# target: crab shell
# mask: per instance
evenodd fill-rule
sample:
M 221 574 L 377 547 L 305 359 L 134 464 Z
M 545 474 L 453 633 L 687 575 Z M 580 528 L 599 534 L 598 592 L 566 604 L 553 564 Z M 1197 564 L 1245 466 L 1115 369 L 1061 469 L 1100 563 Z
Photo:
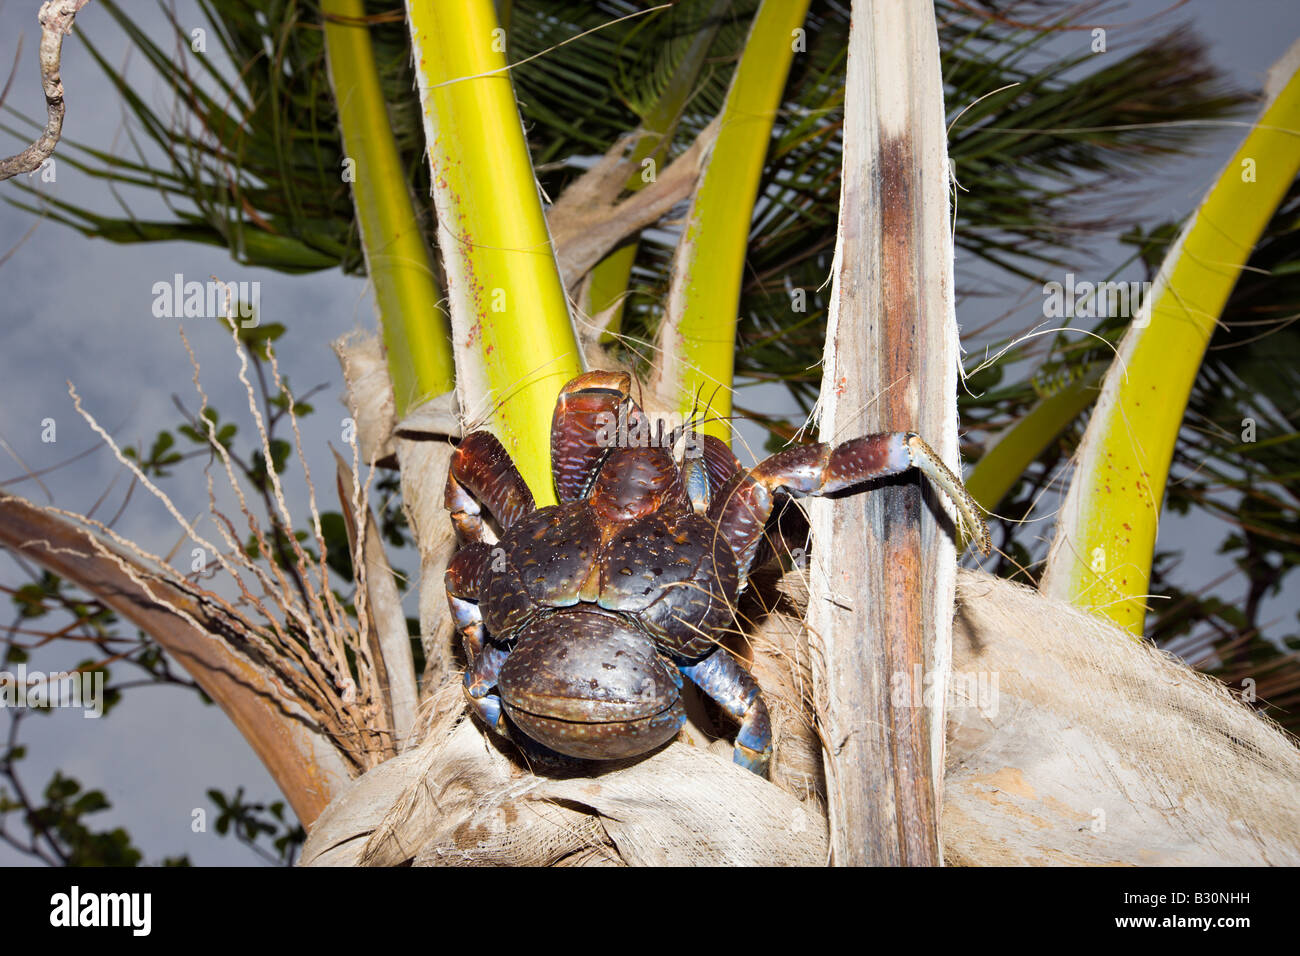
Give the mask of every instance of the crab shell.
M 535 618 L 520 628 L 514 650 L 502 668 L 498 682 L 502 703 L 511 720 L 533 739 L 566 756 L 590 759 L 614 759 L 642 754 L 672 740 L 686 720 L 680 693 L 682 678 L 676 666 L 657 652 L 649 638 L 620 616 L 586 605 L 577 605 Z

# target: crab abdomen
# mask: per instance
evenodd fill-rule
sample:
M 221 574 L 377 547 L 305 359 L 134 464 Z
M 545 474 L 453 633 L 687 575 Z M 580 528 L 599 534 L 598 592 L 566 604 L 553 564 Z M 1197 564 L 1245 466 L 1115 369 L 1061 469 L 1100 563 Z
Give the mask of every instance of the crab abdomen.
M 670 740 L 684 724 L 685 714 L 680 697 L 681 676 L 676 667 L 662 657 L 651 642 L 621 618 L 588 605 L 578 605 L 530 620 L 519 630 L 515 647 L 502 667 L 497 682 L 507 715 L 530 737 L 564 755 L 587 759 L 614 759 L 642 754 Z

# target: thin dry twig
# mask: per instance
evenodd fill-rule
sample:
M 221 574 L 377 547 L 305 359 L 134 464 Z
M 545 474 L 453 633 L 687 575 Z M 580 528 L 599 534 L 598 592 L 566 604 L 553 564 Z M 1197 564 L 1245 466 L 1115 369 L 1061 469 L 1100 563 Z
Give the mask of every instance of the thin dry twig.
M 75 16 L 89 0 L 47 0 L 39 10 L 38 19 L 42 29 L 39 56 L 43 88 L 47 106 L 47 124 L 40 137 L 20 153 L 0 161 L 0 181 L 39 169 L 41 165 L 52 153 L 60 138 L 65 112 L 64 90 L 61 78 L 61 49 L 64 36 L 71 31 Z

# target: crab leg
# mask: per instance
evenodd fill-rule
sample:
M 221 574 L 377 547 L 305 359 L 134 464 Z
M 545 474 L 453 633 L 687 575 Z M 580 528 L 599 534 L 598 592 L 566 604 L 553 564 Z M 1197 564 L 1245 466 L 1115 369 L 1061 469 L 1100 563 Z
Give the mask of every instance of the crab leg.
M 476 542 L 467 545 L 458 551 L 449 563 L 444 575 L 445 588 L 456 631 L 460 635 L 467 659 L 471 664 L 481 651 L 486 636 L 481 608 L 479 603 L 485 576 L 491 560 L 491 546 L 484 542 Z
M 449 564 L 445 573 L 445 585 L 450 608 L 469 663 L 464 673 L 463 688 L 470 706 L 493 731 L 506 736 L 500 696 L 490 693 L 495 685 L 501 668 L 509 653 L 487 641 L 480 604 L 480 598 L 491 559 L 491 547 L 485 542 L 474 542 L 459 550 Z
M 696 664 L 680 666 L 680 671 L 740 723 L 734 746 L 733 762 L 764 777 L 773 752 L 769 714 L 757 683 L 748 670 L 724 649 L 719 649 Z
M 453 453 L 446 484 L 445 497 L 446 506 L 462 539 L 472 542 L 484 541 L 483 519 L 480 502 L 504 530 L 535 508 L 533 495 L 500 441 L 489 432 L 477 431 L 464 438 Z
M 492 731 L 504 737 L 508 737 L 502 705 L 499 695 L 491 692 L 497 683 L 500 672 L 509 655 L 508 651 L 490 643 L 485 643 L 464 674 L 463 689 L 471 709 L 483 720 Z
M 740 462 L 725 442 L 714 435 L 701 435 L 702 457 L 712 487 L 716 490 L 741 469 Z
M 741 470 L 739 462 L 725 442 L 713 435 L 696 435 L 688 442 L 682 467 L 685 485 L 694 510 L 698 513 L 705 513 L 712 498 L 734 474 Z
M 824 443 L 788 448 L 769 457 L 749 471 L 733 475 L 714 498 L 708 514 L 731 545 L 743 580 L 753 560 L 777 491 L 798 497 L 818 496 L 846 489 L 865 481 L 918 468 L 952 500 L 961 524 L 970 530 L 980 549 L 987 554 L 990 545 L 988 531 L 975 504 L 958 479 L 919 436 L 911 432 L 870 434 L 832 447 Z

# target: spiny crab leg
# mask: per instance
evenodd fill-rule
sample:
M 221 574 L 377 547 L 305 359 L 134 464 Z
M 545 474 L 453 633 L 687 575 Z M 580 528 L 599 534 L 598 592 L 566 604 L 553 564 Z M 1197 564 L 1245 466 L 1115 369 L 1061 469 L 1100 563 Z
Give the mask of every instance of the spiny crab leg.
M 834 447 L 821 443 L 785 449 L 765 459 L 748 472 L 737 473 L 717 492 L 708 514 L 733 549 L 743 582 L 751 566 L 778 491 L 797 497 L 819 496 L 849 488 L 870 479 L 897 474 L 916 468 L 926 475 L 952 500 L 962 524 L 970 529 L 981 551 L 987 553 L 990 546 L 989 534 L 976 506 L 959 481 L 919 436 L 909 431 L 870 435 L 850 440 Z

